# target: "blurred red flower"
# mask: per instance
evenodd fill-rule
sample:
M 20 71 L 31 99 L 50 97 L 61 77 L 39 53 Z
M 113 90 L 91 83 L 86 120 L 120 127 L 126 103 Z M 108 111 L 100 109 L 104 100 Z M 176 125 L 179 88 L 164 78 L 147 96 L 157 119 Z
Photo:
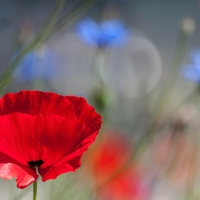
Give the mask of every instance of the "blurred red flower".
M 134 163 L 129 166 L 125 168 L 113 178 L 109 179 L 127 160 L 130 156 L 130 145 L 128 141 L 124 137 L 120 136 L 116 131 L 112 133 L 106 133 L 105 137 L 100 141 L 98 146 L 92 156 L 93 170 L 96 181 L 97 187 L 97 192 L 98 199 L 103 200 L 108 200 L 106 199 L 113 200 L 143 200 L 147 198 L 148 192 L 147 182 L 145 180 L 143 172 L 139 165 L 139 164 Z M 103 185 L 106 180 L 108 180 L 105 185 Z M 98 186 L 102 186 L 102 187 L 98 190 Z
M 94 108 L 87 104 L 84 98 L 72 96 L 64 96 L 49 92 L 31 91 L 23 91 L 13 94 L 7 94 L 0 99 L 0 173 L 0 177 L 6 179 L 17 178 L 17 187 L 22 188 L 26 187 L 37 179 L 36 167 L 38 168 L 38 172 L 42 177 L 42 181 L 54 179 L 59 175 L 71 171 L 75 171 L 80 165 L 80 159 L 82 155 L 93 142 L 101 126 L 101 116 L 95 112 Z

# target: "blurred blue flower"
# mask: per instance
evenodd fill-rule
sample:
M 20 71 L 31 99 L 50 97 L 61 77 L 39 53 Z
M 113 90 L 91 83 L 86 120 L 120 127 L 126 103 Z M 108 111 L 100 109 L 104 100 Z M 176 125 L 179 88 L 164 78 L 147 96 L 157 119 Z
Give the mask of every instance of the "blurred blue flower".
M 55 54 L 46 47 L 41 47 L 40 49 L 33 51 L 30 52 L 26 55 L 25 56 L 17 66 L 15 71 L 14 73 L 14 77 L 17 81 L 22 82 L 30 82 L 35 80 L 36 79 L 45 79 L 50 76 L 52 75 L 53 68 L 55 67 Z
M 191 64 L 187 64 L 183 65 L 182 69 L 181 70 L 181 74 L 186 78 L 196 82 L 200 83 L 200 49 L 196 49 L 192 51 L 190 55 L 191 60 Z
M 111 44 L 113 45 L 123 43 L 127 35 L 127 30 L 122 22 L 118 20 L 111 20 L 105 21 L 100 24 L 97 24 L 94 20 L 90 19 L 84 19 L 77 24 L 77 33 L 80 38 L 85 42 L 90 45 L 95 46 L 97 46 L 101 48 L 104 48 Z

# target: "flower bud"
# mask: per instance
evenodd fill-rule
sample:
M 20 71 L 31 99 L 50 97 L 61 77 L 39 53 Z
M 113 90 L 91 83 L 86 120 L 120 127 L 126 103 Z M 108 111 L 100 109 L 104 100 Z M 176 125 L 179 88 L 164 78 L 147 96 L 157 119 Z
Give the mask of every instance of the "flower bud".
M 183 20 L 181 24 L 180 29 L 186 36 L 190 36 L 191 35 L 195 32 L 195 27 L 196 29 L 195 24 L 195 22 L 192 18 L 188 17 L 184 19 Z

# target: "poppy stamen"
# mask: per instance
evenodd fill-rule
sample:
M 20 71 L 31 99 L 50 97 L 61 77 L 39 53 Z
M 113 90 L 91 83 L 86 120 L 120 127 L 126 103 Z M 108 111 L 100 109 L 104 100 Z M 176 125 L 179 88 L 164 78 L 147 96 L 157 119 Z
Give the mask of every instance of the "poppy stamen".
M 28 164 L 30 167 L 39 167 L 45 162 L 41 160 L 37 160 L 39 161 L 29 161 Z

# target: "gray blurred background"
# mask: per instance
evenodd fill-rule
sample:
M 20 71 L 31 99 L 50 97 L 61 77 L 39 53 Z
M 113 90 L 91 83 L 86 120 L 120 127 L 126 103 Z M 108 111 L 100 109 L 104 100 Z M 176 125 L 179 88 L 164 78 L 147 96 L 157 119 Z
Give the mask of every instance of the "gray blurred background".
M 172 56 L 177 36 L 177 26 L 184 17 L 193 17 L 197 25 L 196 32 L 192 40 L 191 46 L 195 46 L 199 44 L 199 37 L 198 39 L 199 31 L 199 2 L 196 0 L 153 0 L 149 1 L 141 0 L 128 0 L 126 1 L 113 1 L 119 10 L 119 16 L 126 24 L 134 29 L 138 29 L 148 37 L 150 41 L 152 41 L 159 51 L 165 67 L 167 67 Z M 0 70 L 3 70 L 8 62 L 15 41 L 18 28 L 24 19 L 28 18 L 32 20 L 36 31 L 37 31 L 41 28 L 51 12 L 52 9 L 55 4 L 55 1 L 41 0 L 1 0 L 0 5 Z M 104 3 L 99 3 L 90 9 L 86 15 L 97 17 L 100 13 Z M 65 8 L 66 13 L 72 5 L 73 7 L 73 1 L 67 1 Z M 108 1 L 103 1 L 107 3 Z

